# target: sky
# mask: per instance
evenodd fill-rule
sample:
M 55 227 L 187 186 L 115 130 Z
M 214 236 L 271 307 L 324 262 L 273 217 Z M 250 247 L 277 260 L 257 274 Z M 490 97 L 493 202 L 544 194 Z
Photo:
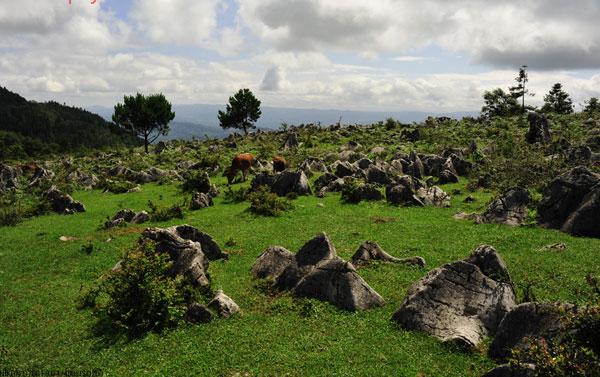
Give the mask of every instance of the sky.
M 242 88 L 249 88 L 267 106 L 372 111 L 476 111 L 481 109 L 483 92 L 498 87 L 506 88 L 512 85 L 521 65 L 528 65 L 531 90 L 536 96 L 526 98 L 529 103 L 539 105 L 554 82 L 561 82 L 578 106 L 600 91 L 600 0 L 376 0 L 95 0 L 45 0 L 0 0 L 0 84 L 30 99 L 41 101 L 52 100 L 78 106 L 112 106 L 130 94 L 163 92 L 173 104 L 225 104 L 230 95 Z

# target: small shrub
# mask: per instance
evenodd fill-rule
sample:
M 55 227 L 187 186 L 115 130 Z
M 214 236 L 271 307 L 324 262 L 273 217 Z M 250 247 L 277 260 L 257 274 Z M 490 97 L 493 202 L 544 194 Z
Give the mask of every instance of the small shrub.
M 225 203 L 239 203 L 247 200 L 250 193 L 250 189 L 249 188 L 245 188 L 243 187 L 238 190 L 235 191 L 230 188 L 232 187 L 228 187 L 228 190 L 224 192 L 223 199 Z
M 79 309 L 90 308 L 97 321 L 95 329 L 99 335 L 112 336 L 126 335 L 131 338 L 138 337 L 149 331 L 159 331 L 176 325 L 185 315 L 188 301 L 191 297 L 192 291 L 191 287 L 181 276 L 171 277 L 168 272 L 173 267 L 168 255 L 155 252 L 153 243 L 143 242 L 126 254 L 121 262 L 121 267 L 111 271 L 101 277 L 94 287 L 80 296 L 78 304 Z
M 186 173 L 181 187 L 184 192 L 197 192 L 209 193 L 211 184 L 209 178 L 208 173 L 202 171 L 191 171 Z
M 117 194 L 125 193 L 137 186 L 136 184 L 128 181 L 103 179 L 97 186 L 105 192 L 109 192 Z
M 278 216 L 283 212 L 292 209 L 293 205 L 287 200 L 278 197 L 277 194 L 269 192 L 267 187 L 261 186 L 258 190 L 250 194 L 248 198 L 250 202 L 249 211 L 254 214 L 265 216 Z
M 149 214 L 152 221 L 160 222 L 169 220 L 175 218 L 184 219 L 183 207 L 185 207 L 185 203 L 184 206 L 177 204 L 167 207 L 158 206 L 151 201 L 148 201 L 149 210 Z

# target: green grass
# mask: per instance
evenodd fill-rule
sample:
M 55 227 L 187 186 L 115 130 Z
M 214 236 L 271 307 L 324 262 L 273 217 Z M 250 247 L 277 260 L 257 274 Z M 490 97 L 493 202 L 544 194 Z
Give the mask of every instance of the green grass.
M 304 197 L 295 200 L 295 209 L 275 218 L 255 217 L 246 212 L 249 203 L 225 204 L 218 197 L 214 207 L 186 213 L 186 219 L 148 225 L 161 226 L 188 223 L 212 235 L 219 244 L 232 254 L 230 260 L 212 262 L 209 271 L 214 289 L 221 288 L 241 306 L 243 313 L 231 319 L 214 321 L 205 325 L 185 325 L 162 334 L 150 334 L 137 341 L 106 346 L 91 335 L 92 315 L 87 311 L 76 311 L 75 303 L 80 291 L 117 262 L 124 251 L 132 246 L 143 228 L 133 226 L 105 231 L 98 228 L 120 208 L 147 209 L 147 200 L 166 205 L 182 202 L 183 196 L 175 186 L 144 185 L 142 192 L 129 194 L 103 194 L 97 191 L 75 192 L 74 197 L 86 205 L 87 213 L 70 216 L 49 215 L 28 220 L 18 226 L 0 228 L 0 366 L 13 369 L 102 369 L 105 376 L 137 375 L 142 376 L 226 376 L 247 373 L 258 376 L 362 375 L 429 376 L 479 376 L 493 365 L 483 351 L 467 352 L 453 349 L 426 335 L 402 330 L 389 319 L 399 307 L 409 286 L 431 269 L 466 256 L 479 244 L 486 243 L 494 246 L 505 260 L 517 288 L 531 281 L 538 300 L 579 302 L 583 297 L 586 273 L 600 273 L 600 240 L 571 237 L 560 232 L 532 227 L 515 228 L 498 225 L 477 225 L 451 218 L 455 212 L 482 210 L 491 195 L 481 192 L 473 194 L 478 200 L 469 205 L 461 203 L 467 192 L 454 198 L 452 208 L 396 208 L 383 203 L 342 204 L 337 193 L 323 199 Z M 264 294 L 250 277 L 250 269 L 257 256 L 269 245 L 281 245 L 293 251 L 322 230 L 329 234 L 341 257 L 348 259 L 363 240 L 376 240 L 389 253 L 401 257 L 420 255 L 428 262 L 427 268 L 377 264 L 361 270 L 361 276 L 388 301 L 384 307 L 356 313 L 340 311 L 327 304 L 308 300 L 295 300 L 288 295 L 273 297 Z M 543 245 L 564 241 L 569 248 L 563 252 L 540 251 Z M 80 249 L 91 241 L 95 248 L 89 256 Z M 60 242 L 59 237 L 64 235 L 78 238 L 70 242 Z M 461 183 L 443 187 L 448 192 L 465 185 Z M 228 249 L 223 245 L 232 237 L 236 245 Z

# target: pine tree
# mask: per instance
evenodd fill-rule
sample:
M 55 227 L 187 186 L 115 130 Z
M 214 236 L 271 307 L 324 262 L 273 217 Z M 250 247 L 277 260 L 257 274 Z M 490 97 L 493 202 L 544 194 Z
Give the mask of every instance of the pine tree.
M 528 93 L 531 96 L 535 96 L 525 87 L 529 80 L 528 81 L 527 65 L 524 65 L 520 68 L 518 76 L 515 79 L 517 85 L 509 88 L 510 94 L 513 98 L 517 99 L 521 98 L 522 100 L 521 112 L 525 113 L 526 108 L 525 103 L 525 98 Z
M 599 113 L 600 111 L 600 101 L 597 97 L 593 97 L 589 99 L 591 100 L 586 101 L 585 104 L 586 105 L 583 111 L 590 114 L 595 113 Z
M 254 124 L 261 116 L 261 111 L 260 109 L 261 101 L 257 99 L 249 89 L 240 89 L 235 95 L 229 98 L 229 104 L 226 105 L 226 112 L 220 111 L 218 113 L 218 118 L 220 122 L 220 126 L 224 129 L 231 128 L 235 128 L 243 130 L 246 135 L 248 134 L 248 129 L 256 128 Z
M 552 112 L 558 114 L 570 114 L 574 112 L 574 109 L 572 101 L 568 93 L 565 92 L 562 88 L 562 84 L 556 82 L 553 86 L 549 93 L 544 97 L 544 106 L 542 107 L 542 111 L 547 112 Z

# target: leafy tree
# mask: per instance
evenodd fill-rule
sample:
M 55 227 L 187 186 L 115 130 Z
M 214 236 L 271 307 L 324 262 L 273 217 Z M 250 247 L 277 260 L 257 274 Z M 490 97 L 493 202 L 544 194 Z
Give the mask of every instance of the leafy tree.
M 229 104 L 226 105 L 226 112 L 219 111 L 218 116 L 220 124 L 223 129 L 231 128 L 242 129 L 247 136 L 248 133 L 248 129 L 254 129 L 255 127 L 254 123 L 260 118 L 261 114 L 260 105 L 261 105 L 261 101 L 257 99 L 249 89 L 240 89 L 235 95 L 229 98 Z
M 113 122 L 140 137 L 144 139 L 145 152 L 148 153 L 148 145 L 156 140 L 159 136 L 168 134 L 169 130 L 169 122 L 174 119 L 175 113 L 171 111 L 171 105 L 162 93 L 151 95 L 147 97 L 140 93 L 135 96 L 125 96 L 123 104 L 117 104 L 114 109 Z
M 573 104 L 568 93 L 565 92 L 562 88 L 562 84 L 556 82 L 553 86 L 549 93 L 543 98 L 545 103 L 541 111 L 548 112 L 553 112 L 559 114 L 570 114 L 574 112 Z
M 600 112 L 600 101 L 597 97 L 593 97 L 589 99 L 591 100 L 585 102 L 586 105 L 584 109 L 584 112 L 589 113 L 596 113 Z
M 491 118 L 496 116 L 503 117 L 515 115 L 519 112 L 519 105 L 515 97 L 501 89 L 500 87 L 491 91 L 486 91 L 483 96 L 485 103 L 481 110 L 483 117 Z
M 525 103 L 525 98 L 529 91 L 526 86 L 529 80 L 528 79 L 527 67 L 528 66 L 524 65 L 520 68 L 518 76 L 515 79 L 517 85 L 509 88 L 510 93 L 513 98 L 517 99 L 521 98 L 522 100 L 521 112 L 525 113 L 526 108 Z M 535 94 L 529 94 L 532 96 Z

